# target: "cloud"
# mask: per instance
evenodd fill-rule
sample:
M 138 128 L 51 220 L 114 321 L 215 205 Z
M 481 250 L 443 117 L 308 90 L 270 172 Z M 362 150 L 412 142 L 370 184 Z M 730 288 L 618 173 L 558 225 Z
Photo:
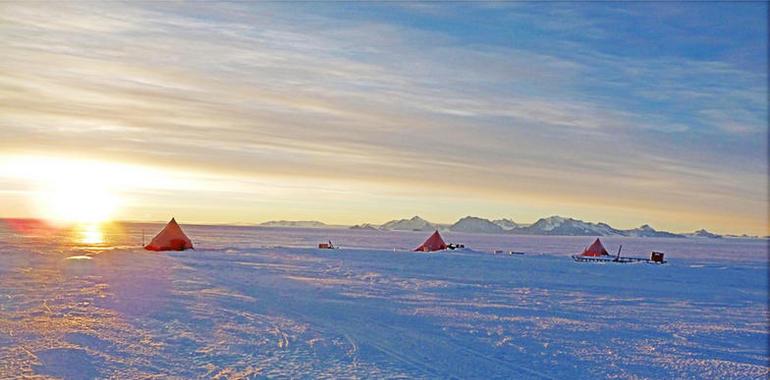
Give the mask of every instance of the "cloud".
M 306 195 L 316 190 L 320 178 L 355 187 L 362 198 L 396 191 L 428 198 L 430 194 L 491 194 L 509 203 L 516 195 L 581 198 L 583 202 L 628 202 L 632 198 L 647 207 L 664 198 L 664 208 L 676 203 L 703 207 L 705 202 L 692 195 L 727 176 L 737 180 L 719 192 L 736 204 L 760 182 L 754 167 L 736 168 L 731 160 L 709 155 L 693 162 L 689 157 L 718 144 L 707 137 L 700 146 L 679 147 L 682 134 L 717 133 L 742 136 L 766 131 L 758 116 L 765 109 L 761 76 L 721 62 L 691 60 L 677 57 L 641 58 L 603 53 L 582 42 L 556 41 L 550 50 L 524 45 L 497 45 L 467 40 L 455 34 L 374 19 L 339 19 L 318 13 L 302 13 L 274 4 L 141 3 L 63 4 L 54 18 L 45 3 L 3 3 L 0 22 L 0 88 L 0 148 L 11 153 L 50 152 L 185 170 L 190 168 L 234 177 L 246 184 L 251 178 L 297 180 Z M 575 17 L 566 32 L 591 27 L 595 38 L 604 38 L 602 24 Z M 596 195 L 594 183 L 601 183 L 607 194 Z M 245 185 L 243 195 L 257 188 Z M 434 190 L 419 189 L 429 182 Z
M 726 132 L 733 134 L 755 134 L 767 132 L 766 128 L 762 128 L 762 123 L 767 121 L 762 119 L 761 113 L 756 113 L 750 112 L 744 109 L 732 109 L 728 110 L 722 109 L 705 109 L 698 112 L 700 115 L 711 124 Z

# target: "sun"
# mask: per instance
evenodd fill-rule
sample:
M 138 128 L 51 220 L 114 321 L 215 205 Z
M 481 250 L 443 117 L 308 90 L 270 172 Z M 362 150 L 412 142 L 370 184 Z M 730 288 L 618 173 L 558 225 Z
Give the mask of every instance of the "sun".
M 108 221 L 113 217 L 121 202 L 118 194 L 119 182 L 115 180 L 120 178 L 123 171 L 118 167 L 95 161 L 74 160 L 46 157 L 20 157 L 10 161 L 0 167 L 8 174 L 27 179 L 31 185 L 30 194 L 38 216 L 56 224 L 96 224 Z
M 78 178 L 72 181 L 47 183 L 39 194 L 39 199 L 38 203 L 41 208 L 41 213 L 54 222 L 65 223 L 99 223 L 109 220 L 117 208 L 118 199 L 111 191 L 96 180 L 85 180 Z

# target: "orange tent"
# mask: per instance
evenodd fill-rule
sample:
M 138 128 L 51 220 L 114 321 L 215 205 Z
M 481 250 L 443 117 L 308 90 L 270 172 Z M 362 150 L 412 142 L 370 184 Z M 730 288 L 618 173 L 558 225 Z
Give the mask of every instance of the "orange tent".
M 429 252 L 434 251 L 448 249 L 446 244 L 437 230 L 425 241 L 425 242 L 414 250 L 415 251 Z
M 581 257 L 582 256 L 596 257 L 609 255 L 608 251 L 605 248 L 598 237 L 591 245 L 584 249 L 585 250 L 581 253 Z
M 177 223 L 173 217 L 170 222 L 153 238 L 149 244 L 144 247 L 145 249 L 153 251 L 165 251 L 170 250 L 181 251 L 187 249 L 194 249 L 191 241 L 185 234 Z

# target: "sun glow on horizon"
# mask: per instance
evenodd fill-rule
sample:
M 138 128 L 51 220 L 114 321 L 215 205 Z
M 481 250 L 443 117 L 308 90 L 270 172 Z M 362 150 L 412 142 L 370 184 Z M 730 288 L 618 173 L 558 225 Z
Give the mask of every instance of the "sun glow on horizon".
M 55 224 L 66 225 L 73 224 L 94 225 L 110 220 L 118 209 L 121 202 L 111 180 L 115 171 L 93 162 L 70 160 L 39 158 L 16 159 L 4 167 L 5 171 L 28 180 L 33 188 L 31 199 L 38 214 L 43 218 Z
M 117 197 L 104 187 L 92 182 L 77 182 L 71 183 L 59 183 L 49 184 L 47 188 L 38 193 L 37 203 L 41 210 L 41 214 L 52 221 L 62 223 L 83 223 L 92 224 L 108 221 L 116 210 L 118 203 Z
M 102 229 L 99 224 L 94 223 L 85 225 L 80 232 L 80 242 L 89 245 L 93 245 L 100 244 L 104 242 L 104 238 Z

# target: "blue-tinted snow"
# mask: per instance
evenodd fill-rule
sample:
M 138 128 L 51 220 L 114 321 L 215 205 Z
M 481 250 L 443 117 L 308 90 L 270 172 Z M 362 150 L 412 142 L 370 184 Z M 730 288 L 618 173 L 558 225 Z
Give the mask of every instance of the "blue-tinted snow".
M 445 238 L 474 248 L 479 251 L 426 254 L 403 251 L 423 241 L 427 233 L 233 227 L 185 226 L 197 247 L 196 251 L 153 253 L 130 247 L 141 242 L 141 229 L 146 229 L 147 240 L 160 226 L 124 225 L 107 233 L 105 243 L 90 246 L 78 243 L 76 230 L 56 233 L 2 229 L 0 233 L 0 377 L 38 376 L 76 379 L 113 377 L 252 378 L 766 378 L 768 374 L 767 277 L 766 240 L 603 238 L 611 253 L 622 243 L 624 254 L 644 256 L 652 249 L 665 250 L 669 265 L 574 263 L 568 256 L 591 242 L 592 238 L 445 234 Z M 307 248 L 329 239 L 347 249 L 330 251 Z M 490 255 L 492 249 L 526 251 L 524 256 Z M 85 255 L 93 259 L 65 259 Z

